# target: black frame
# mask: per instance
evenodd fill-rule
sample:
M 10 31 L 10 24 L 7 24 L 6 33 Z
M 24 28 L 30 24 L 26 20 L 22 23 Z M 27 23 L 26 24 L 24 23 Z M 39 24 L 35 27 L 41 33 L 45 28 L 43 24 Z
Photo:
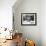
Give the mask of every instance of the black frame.
M 27 26 L 30 26 L 31 25 L 31 26 L 34 26 L 37 25 L 37 13 L 21 13 L 21 25 L 24 25 L 25 26 L 27 25 Z M 33 14 L 35 16 L 35 24 L 23 24 L 22 18 L 24 14 L 26 15 L 26 14 Z M 35 14 L 35 15 L 34 14 Z

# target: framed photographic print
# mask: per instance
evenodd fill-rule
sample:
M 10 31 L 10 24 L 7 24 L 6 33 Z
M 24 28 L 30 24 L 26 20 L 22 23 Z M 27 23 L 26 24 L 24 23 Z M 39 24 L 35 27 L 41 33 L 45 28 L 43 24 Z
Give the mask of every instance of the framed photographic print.
M 21 25 L 37 25 L 37 13 L 21 13 Z

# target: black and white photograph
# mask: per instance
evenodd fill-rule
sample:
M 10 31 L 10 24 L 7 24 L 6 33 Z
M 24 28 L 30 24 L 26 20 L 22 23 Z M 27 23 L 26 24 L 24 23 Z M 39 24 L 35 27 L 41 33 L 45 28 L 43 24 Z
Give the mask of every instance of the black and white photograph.
M 36 21 L 37 16 L 36 18 L 36 13 L 21 13 L 21 24 L 24 25 L 36 25 L 37 21 L 36 23 L 37 19 Z

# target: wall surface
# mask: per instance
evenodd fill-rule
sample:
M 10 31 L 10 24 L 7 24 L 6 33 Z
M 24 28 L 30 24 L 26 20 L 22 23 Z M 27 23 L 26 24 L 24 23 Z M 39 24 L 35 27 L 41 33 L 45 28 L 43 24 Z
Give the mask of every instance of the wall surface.
M 23 34 L 23 36 L 26 40 L 26 38 L 29 39 L 34 40 L 34 41 L 36 45 L 37 46 L 41 46 L 41 32 L 40 25 L 41 27 L 40 23 L 41 19 L 40 21 L 41 17 L 41 1 L 39 0 L 24 0 L 20 3 L 21 4 L 16 7 L 17 4 L 13 6 L 16 6 L 14 7 L 13 8 L 14 19 L 15 21 L 14 22 L 15 26 L 15 30 L 18 30 L 18 32 L 22 32 Z M 21 13 L 37 13 L 37 25 L 35 26 L 22 26 L 21 23 Z M 19 1 L 18 0 L 18 2 L 19 2 Z
M 41 27 L 41 34 L 42 46 L 46 46 L 46 0 L 42 0 L 41 3 L 41 25 L 40 23 Z
M 0 0 L 0 27 L 6 27 L 10 29 L 12 28 L 12 8 L 13 4 L 17 1 L 15 0 Z

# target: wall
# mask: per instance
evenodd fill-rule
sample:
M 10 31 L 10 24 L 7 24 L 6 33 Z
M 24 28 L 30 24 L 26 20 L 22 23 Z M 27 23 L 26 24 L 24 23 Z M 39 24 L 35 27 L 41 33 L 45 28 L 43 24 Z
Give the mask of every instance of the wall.
M 41 3 L 41 21 L 40 19 L 41 23 L 40 25 L 41 25 L 40 29 L 41 27 L 41 34 L 42 46 L 46 46 L 46 0 L 42 0 Z
M 13 4 L 17 1 L 15 0 L 0 0 L 0 27 L 6 27 L 10 29 L 12 29 L 12 8 Z
M 15 7 L 13 7 L 14 20 L 16 20 L 14 22 L 15 26 L 15 30 L 18 30 L 18 32 L 22 32 L 23 34 L 23 36 L 26 40 L 26 38 L 29 39 L 34 40 L 36 45 L 37 46 L 41 46 L 41 34 L 40 23 L 41 19 L 40 21 L 41 17 L 40 19 L 41 15 L 41 1 L 39 0 L 24 0 L 18 5 L 16 4 L 15 6 L 14 4 Z M 37 25 L 35 26 L 22 26 L 21 23 L 21 13 L 37 13 Z M 16 8 L 16 5 L 17 5 L 17 6 Z M 19 1 L 18 0 L 18 2 L 19 2 Z

